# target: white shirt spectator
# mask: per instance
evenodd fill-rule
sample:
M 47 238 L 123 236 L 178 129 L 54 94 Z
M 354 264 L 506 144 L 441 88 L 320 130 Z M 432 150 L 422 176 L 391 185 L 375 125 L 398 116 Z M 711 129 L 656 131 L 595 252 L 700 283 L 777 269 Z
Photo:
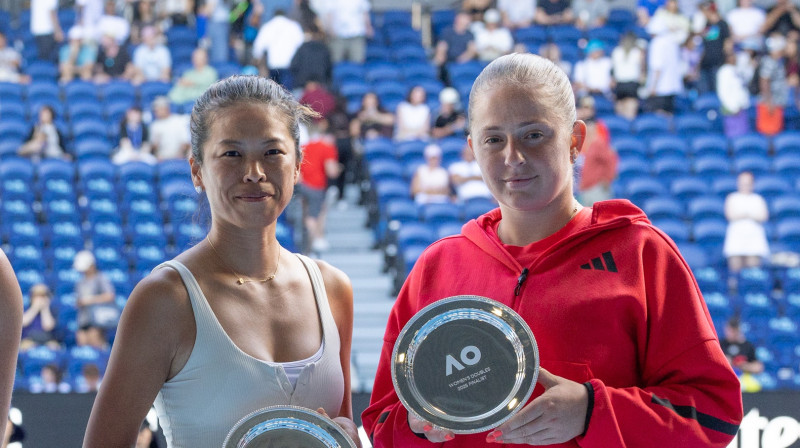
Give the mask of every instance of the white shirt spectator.
M 370 3 L 366 0 L 338 0 L 326 5 L 326 10 L 322 16 L 326 18 L 325 25 L 328 33 L 337 38 L 352 38 L 365 36 L 367 32 L 365 16 L 370 10 Z
M 186 145 L 190 144 L 189 121 L 189 115 L 172 114 L 165 118 L 154 120 L 150 125 L 150 141 L 154 148 L 154 155 L 160 160 L 182 158 L 186 158 Z
M 113 36 L 117 43 L 122 44 L 127 40 L 130 34 L 130 26 L 127 20 L 120 16 L 104 14 L 100 18 L 97 23 L 97 28 L 98 38 L 101 36 L 108 35 Z
M 103 0 L 76 0 L 76 5 L 81 6 L 80 21 L 73 26 L 69 33 L 71 39 L 99 39 L 98 26 L 100 19 L 103 14 Z
M 15 83 L 20 81 L 19 67 L 21 63 L 21 56 L 15 49 L 5 46 L 0 49 L 0 82 L 13 82 Z
M 626 53 L 622 47 L 618 47 L 613 50 L 611 55 L 614 79 L 618 82 L 639 82 L 642 71 L 644 52 L 636 46 Z
M 397 117 L 395 139 L 400 140 L 425 139 L 429 137 L 431 117 L 430 107 L 426 103 L 414 105 L 404 101 L 398 105 L 396 112 Z
M 267 55 L 267 66 L 271 69 L 285 69 L 289 67 L 292 59 L 297 50 L 304 43 L 304 35 L 301 26 L 295 21 L 281 15 L 274 17 L 270 20 L 262 25 L 253 44 L 253 57 L 259 59 L 263 57 L 265 52 Z
M 485 27 L 477 30 L 475 34 L 475 45 L 479 60 L 490 61 L 506 54 L 510 53 L 513 48 L 514 42 L 512 34 L 507 28 L 501 27 L 491 30 Z
M 654 91 L 655 96 L 666 96 L 680 94 L 683 90 L 683 80 L 682 65 L 680 59 L 680 48 L 674 37 L 674 34 L 668 32 L 653 37 L 650 43 L 648 51 L 648 77 L 647 81 L 648 91 Z
M 759 36 L 761 27 L 766 19 L 766 14 L 762 9 L 752 6 L 750 7 L 738 7 L 730 11 L 726 17 L 726 21 L 730 28 L 731 33 L 735 40 L 740 40 L 744 38 Z
M 750 94 L 736 68 L 734 64 L 725 64 L 718 69 L 716 77 L 717 83 L 717 95 L 724 111 L 729 114 L 736 114 L 741 110 L 750 107 Z
M 58 0 L 31 0 L 31 9 L 30 30 L 32 35 L 36 36 L 53 34 L 55 31 L 54 25 L 51 16 L 51 12 L 58 9 Z
M 142 71 L 145 81 L 159 81 L 165 69 L 171 68 L 172 64 L 171 55 L 168 49 L 163 45 L 157 45 L 152 48 L 144 44 L 140 44 L 135 50 L 133 54 L 133 64 Z
M 532 23 L 536 12 L 536 0 L 497 0 L 497 9 L 502 12 L 514 23 Z
M 574 82 L 582 85 L 591 91 L 595 91 L 606 92 L 610 91 L 612 77 L 611 73 L 612 69 L 612 63 L 611 58 L 603 56 L 598 58 L 587 58 L 580 61 L 575 65 L 574 72 Z
M 492 194 L 483 180 L 474 179 L 464 182 L 458 186 L 454 184 L 458 199 L 464 201 L 475 198 L 491 198 Z M 465 160 L 461 160 L 451 164 L 448 169 L 451 176 L 456 175 L 463 178 L 480 177 L 482 176 L 478 162 L 474 160 L 469 162 Z

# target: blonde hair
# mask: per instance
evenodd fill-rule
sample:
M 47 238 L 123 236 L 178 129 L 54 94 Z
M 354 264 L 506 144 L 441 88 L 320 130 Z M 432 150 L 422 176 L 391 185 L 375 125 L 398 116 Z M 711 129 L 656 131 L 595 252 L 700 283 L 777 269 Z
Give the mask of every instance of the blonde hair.
M 469 119 L 468 128 L 472 130 L 472 112 L 479 97 L 485 91 L 498 86 L 510 84 L 516 84 L 536 90 L 538 98 L 551 99 L 553 110 L 563 118 L 564 124 L 571 127 L 577 118 L 574 93 L 569 79 L 563 70 L 548 59 L 531 54 L 514 53 L 497 58 L 484 68 L 475 81 L 470 91 L 469 104 Z

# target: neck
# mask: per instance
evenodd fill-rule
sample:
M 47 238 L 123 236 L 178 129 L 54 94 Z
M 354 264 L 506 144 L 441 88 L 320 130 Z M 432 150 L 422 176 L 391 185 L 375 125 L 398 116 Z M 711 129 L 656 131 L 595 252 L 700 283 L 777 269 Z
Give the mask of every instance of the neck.
M 566 200 L 562 200 L 550 204 L 544 209 L 533 211 L 527 211 L 515 210 L 501 204 L 502 219 L 498 228 L 498 236 L 504 244 L 519 246 L 525 246 L 548 237 L 562 228 L 575 216 L 582 207 L 571 195 Z
M 275 269 L 281 248 L 275 236 L 275 224 L 263 229 L 257 231 L 248 231 L 240 228 L 234 229 L 228 229 L 223 226 L 212 226 L 208 236 L 222 261 L 221 269 L 228 270 L 232 269 L 238 274 L 249 279 L 263 278 L 272 274 Z M 213 258 L 214 252 L 210 246 L 209 249 Z

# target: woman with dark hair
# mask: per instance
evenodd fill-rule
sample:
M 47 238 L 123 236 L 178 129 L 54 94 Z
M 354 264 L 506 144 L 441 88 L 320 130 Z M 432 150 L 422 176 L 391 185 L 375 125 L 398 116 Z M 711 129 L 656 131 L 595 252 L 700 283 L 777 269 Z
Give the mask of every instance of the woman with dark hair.
M 417 85 L 410 89 L 406 99 L 397 106 L 394 138 L 399 141 L 416 139 L 425 140 L 430 137 L 431 129 L 431 111 L 426 102 L 427 98 L 427 94 L 423 87 Z
M 38 121 L 34 126 L 28 139 L 18 150 L 18 155 L 25 157 L 30 157 L 35 160 L 43 158 L 63 158 L 67 156 L 62 148 L 62 136 L 55 124 L 55 120 L 56 116 L 54 108 L 48 105 L 44 105 L 40 107 L 38 114 Z
M 367 140 L 379 137 L 384 137 L 391 138 L 395 119 L 395 115 L 383 108 L 377 95 L 372 92 L 368 92 L 362 97 L 361 106 L 350 123 L 350 134 L 353 139 Z
M 191 179 L 197 191 L 207 197 L 211 218 L 210 232 L 201 242 L 158 267 L 135 287 L 123 312 L 106 374 L 94 405 L 84 441 L 86 447 L 131 446 L 135 443 L 139 426 L 154 402 L 170 447 L 220 447 L 232 426 L 249 413 L 270 405 L 293 405 L 325 411 L 357 441 L 357 432 L 352 419 L 350 388 L 350 345 L 352 329 L 352 289 L 347 276 L 327 263 L 292 254 L 281 247 L 276 237 L 277 220 L 290 201 L 299 175 L 302 155 L 299 146 L 300 122 L 317 115 L 272 80 L 253 76 L 235 76 L 213 84 L 195 103 L 191 118 Z

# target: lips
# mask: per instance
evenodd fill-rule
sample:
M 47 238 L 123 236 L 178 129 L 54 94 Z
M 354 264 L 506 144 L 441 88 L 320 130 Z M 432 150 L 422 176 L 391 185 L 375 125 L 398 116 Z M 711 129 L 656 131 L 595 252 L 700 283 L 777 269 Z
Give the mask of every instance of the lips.
M 273 196 L 272 194 L 264 192 L 257 192 L 255 193 L 249 193 L 236 196 L 239 199 L 247 201 L 260 201 Z

